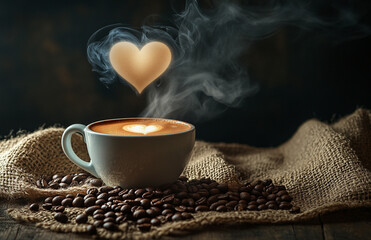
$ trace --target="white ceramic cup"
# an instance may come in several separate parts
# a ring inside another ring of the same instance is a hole
[[[102,179],[105,184],[112,186],[130,187],[157,186],[175,181],[179,177],[190,158],[195,140],[195,127],[187,123],[192,128],[183,132],[160,135],[129,136],[105,134],[92,131],[89,126],[99,122],[95,122],[86,126],[81,124],[74,124],[68,127],[64,132],[61,141],[63,150],[67,157],[74,163],[94,176]],[[72,149],[71,138],[73,133],[81,133],[87,146],[90,162],[85,161],[79,158]],[[134,119],[132,118],[124,118],[121,120],[128,119]],[[105,121],[110,121],[115,119],[110,119]],[[136,119],[144,119],[142,118],[133,118]]]

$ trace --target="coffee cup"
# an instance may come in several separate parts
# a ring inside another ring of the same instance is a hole
[[[95,122],[86,126],[81,124],[74,124],[68,127],[64,132],[61,141],[63,150],[67,157],[74,163],[86,171],[97,177],[102,179],[105,184],[112,186],[130,187],[157,186],[175,181],[179,177],[190,158],[195,140],[195,127],[191,124],[176,120],[155,118],[122,118],[120,119],[112,119]],[[82,135],[88,151],[90,162],[85,161],[79,158],[72,149],[71,138],[74,133],[78,133]]]

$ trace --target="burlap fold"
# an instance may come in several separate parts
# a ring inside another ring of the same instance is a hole
[[[316,120],[310,120],[302,124],[290,140],[276,148],[258,148],[237,144],[196,142],[192,159],[186,168],[183,174],[190,178],[210,177],[220,182],[228,182],[233,181],[248,182],[253,180],[271,178],[275,184],[282,184],[286,186],[296,205],[300,206],[302,211],[298,214],[291,214],[286,211],[263,210],[258,212],[250,211],[219,213],[215,212],[206,212],[194,214],[195,219],[178,222],[167,223],[159,227],[154,227],[149,233],[139,233],[136,228],[125,223],[120,226],[121,232],[110,232],[103,229],[98,229],[98,233],[101,237],[112,238],[138,238],[157,237],[167,234],[199,229],[209,225],[248,222],[288,222],[304,220],[325,212],[340,209],[365,206],[371,206],[370,194],[371,190],[371,110],[360,109],[355,112],[333,124],[326,124]],[[0,141],[0,197],[7,198],[19,198],[36,199],[40,197],[55,194],[64,194],[68,192],[84,192],[88,186],[76,187],[63,190],[36,189],[35,181],[43,176],[58,173],[66,174],[81,171],[78,167],[69,161],[63,153],[60,144],[60,139],[64,129],[58,128],[50,128],[6,140]],[[54,221],[50,212],[44,211],[33,213],[26,208],[20,209],[9,209],[10,215],[16,219],[33,222],[42,227],[56,231],[71,232],[85,232],[87,226],[83,224],[77,225],[73,223],[61,224]],[[79,156],[88,159],[85,146],[81,138],[74,136],[74,147]],[[83,210],[69,207],[67,211],[69,216],[74,216]]]

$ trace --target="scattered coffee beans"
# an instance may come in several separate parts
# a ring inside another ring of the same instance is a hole
[[[30,205],[29,208],[31,211],[38,211],[39,209],[39,205],[36,203],[34,203]]]
[[[116,231],[120,223],[133,220],[140,231],[149,231],[152,226],[157,226],[170,221],[180,221],[193,218],[192,213],[196,212],[213,211],[223,212],[230,211],[241,211],[245,210],[258,211],[269,209],[278,210],[287,210],[291,213],[299,213],[301,208],[291,205],[292,198],[283,186],[273,185],[272,180],[256,181],[243,185],[236,185],[219,184],[211,179],[189,180],[181,176],[175,183],[160,187],[124,189],[118,186],[102,186],[101,179],[91,179],[90,184],[102,187],[94,187],[87,190],[86,194],[79,193],[75,195],[69,194],[65,196],[55,196],[46,198],[42,207],[47,210],[52,210],[57,212],[53,217],[58,221],[64,223],[68,221],[68,217],[63,212],[65,207],[85,207],[84,213],[77,216],[75,220],[77,224],[86,223],[90,215],[94,220],[93,225],[87,225],[87,233],[96,234],[96,228],[104,228],[111,231]],[[51,187],[51,183],[59,183],[70,184],[86,180],[89,176],[88,174],[75,174],[61,175],[57,174],[51,177],[38,180],[37,184],[41,187]],[[38,204],[31,204],[29,208],[34,211],[38,210]]]
[[[64,223],[66,223],[68,221],[68,217],[64,214],[59,212],[55,214],[54,215],[54,219],[59,222]]]
[[[82,223],[86,223],[88,219],[88,215],[84,214],[81,214],[77,216],[76,219],[76,223],[80,224]]]
[[[103,181],[87,173],[82,172],[84,173],[77,173],[64,175],[58,174],[56,174],[52,176],[48,176],[43,178],[36,181],[36,184],[38,188],[50,188],[55,189],[72,187],[73,186],[77,186],[85,184],[89,184],[95,187],[99,187],[103,185]]]

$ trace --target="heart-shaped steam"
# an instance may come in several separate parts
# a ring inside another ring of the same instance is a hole
[[[140,133],[145,135],[149,133],[155,132],[160,130],[164,127],[157,125],[152,125],[134,124],[130,124],[132,125],[127,125],[123,127],[124,130],[135,133]]]
[[[160,76],[168,67],[171,61],[172,55],[168,46],[161,42],[151,42],[146,44],[140,50],[134,43],[124,41],[114,44],[112,47],[109,54],[109,58],[112,66],[118,74],[133,86],[140,93],[152,82]]]

